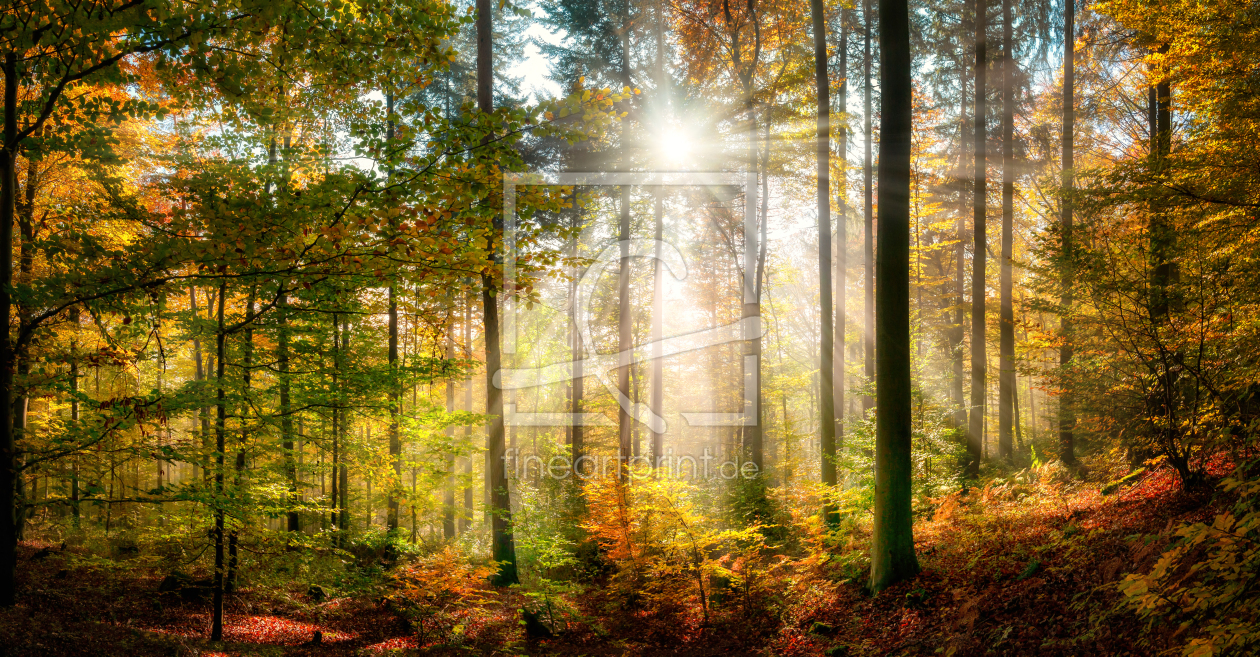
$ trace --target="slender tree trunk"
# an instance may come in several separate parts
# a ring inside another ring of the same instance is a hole
[[[400,398],[398,380],[398,308],[396,294],[396,284],[389,287],[389,316],[388,359],[390,371],[389,396],[390,404],[389,447],[390,460],[394,475],[392,482],[388,485],[387,508],[387,529],[392,532],[398,529],[399,504],[398,491],[401,487],[401,472],[402,456],[400,432]]]
[[[34,207],[37,182],[38,151],[27,151],[27,175],[23,198],[16,203],[16,216],[21,236],[19,256],[20,284],[29,284],[32,278],[35,250]],[[14,389],[13,403],[13,429],[17,467],[24,471],[26,458],[21,445],[28,425],[29,398],[26,386]],[[15,493],[18,512],[16,516],[16,533],[18,541],[24,540],[27,520],[34,517],[34,506],[28,502],[24,476],[19,475],[16,480],[17,489]],[[15,367],[18,381],[26,381],[30,371],[30,355],[27,342],[19,338],[14,347]],[[18,336],[29,336],[32,320],[32,307],[18,299]],[[32,497],[37,491],[37,481],[32,477],[31,490]]]
[[[453,425],[448,425],[445,429],[444,433],[446,437],[448,450],[446,461],[447,480],[444,493],[443,508],[443,535],[445,539],[452,539],[456,536],[455,507],[455,460],[454,429]],[[452,304],[446,327],[444,358],[450,361],[455,359],[454,338],[454,316]],[[447,413],[452,413],[454,409],[455,384],[453,378],[448,377],[445,386],[445,409]]]
[[[651,339],[654,344],[651,368],[651,411],[662,418],[664,385],[662,349],[659,343],[663,337],[664,296],[661,264],[663,233],[664,195],[666,187],[657,187],[654,196],[654,235],[653,286]],[[654,31],[656,54],[656,74],[657,92],[669,99],[669,79],[665,70],[664,55],[666,46],[663,34],[663,15],[662,0],[654,2]],[[652,431],[652,468],[661,467],[663,455],[663,432]]]
[[[6,515],[0,521],[0,606],[9,607],[16,603],[16,550],[18,513],[16,495],[18,472],[16,434],[13,412],[14,346],[8,332],[11,320],[12,288],[12,248],[16,193],[16,159],[20,144],[17,140],[18,76],[16,52],[5,53],[4,124],[3,147],[0,151],[0,324],[7,333],[0,342],[0,506]]]
[[[209,405],[203,408],[202,459],[204,463],[202,477],[204,486],[208,490],[212,487],[213,479],[213,463],[214,443],[212,427],[213,421],[213,406]],[[214,321],[217,294],[217,290],[206,293],[206,308],[208,321]],[[216,370],[215,355],[212,350],[207,350],[205,357],[205,378],[209,379]]]
[[[874,284],[875,270],[874,237],[873,144],[873,134],[872,121],[873,117],[871,72],[872,64],[871,44],[873,25],[871,0],[864,0],[864,44],[863,48],[864,108],[864,263],[865,270],[864,309],[864,367],[867,381],[875,381],[875,289]],[[863,395],[862,406],[864,415],[873,406],[875,399],[869,395]]]
[[[394,475],[388,484],[386,526],[391,533],[397,530],[399,521],[399,502],[398,495],[402,485],[402,450],[400,432],[400,416],[401,412],[400,389],[398,378],[398,319],[397,284],[391,281],[388,294],[389,303],[388,318],[388,360],[390,373],[389,392],[390,413],[389,442],[389,453]],[[387,129],[387,143],[392,145],[394,137],[394,97],[391,89],[387,95],[388,124]],[[391,220],[391,237],[393,229]],[[392,175],[392,163],[390,169]]]
[[[1075,113],[1074,109],[1075,9],[1075,0],[1066,0],[1064,4],[1064,47],[1062,153],[1062,168],[1061,235],[1062,243],[1060,257],[1062,264],[1060,327],[1063,340],[1059,355],[1060,369],[1067,369],[1073,357],[1072,325],[1071,318],[1073,302],[1072,293],[1073,277],[1072,256],[1074,165],[1073,138]],[[1074,435],[1074,423],[1073,400],[1068,386],[1064,386],[1065,393],[1060,396],[1059,431],[1060,458],[1065,464],[1072,465],[1076,463]],[[1035,408],[1033,424],[1035,428]],[[1032,402],[1030,389],[1030,407]]]
[[[279,329],[277,341],[277,362],[282,441],[286,476],[289,486],[289,509],[286,514],[288,532],[301,532],[300,514],[295,507],[300,504],[297,466],[294,453],[294,441],[291,394],[289,342],[289,330],[287,312],[287,294],[282,290],[277,300],[277,310]]]
[[[987,189],[986,180],[986,131],[987,5],[986,0],[976,0],[975,23],[976,35],[975,92],[974,167],[972,305],[971,386],[970,415],[968,429],[968,457],[966,473],[969,478],[978,477],[983,453],[984,416],[986,389],[986,365],[985,274],[987,241],[986,234]]]
[[[663,195],[664,187],[655,189],[654,208],[654,249],[655,257],[653,261],[653,300],[651,338],[654,345],[652,354],[650,403],[652,412],[658,416],[662,416],[664,386],[662,348],[659,343],[663,338],[664,296],[661,259],[662,255],[664,202]],[[663,456],[663,433],[652,430],[652,467],[660,467]]]
[[[409,505],[410,511],[410,535],[409,540],[412,545],[417,544],[418,534],[418,520],[417,505],[413,503]],[[411,494],[413,500],[417,498],[417,470],[413,465],[411,472]],[[453,470],[454,466],[453,462],[447,462],[451,465],[450,476],[452,479],[454,475]],[[452,504],[454,502],[452,494]],[[451,435],[453,436],[453,430]]]
[[[618,392],[624,400],[630,397],[630,378],[633,361],[630,352],[632,348],[632,311],[630,305],[630,271],[629,242],[631,238],[630,215],[631,194],[629,186],[622,186],[620,190],[619,213],[619,231],[620,253],[618,283],[618,350],[619,354],[618,373]],[[618,404],[618,427],[619,431],[617,477],[623,480],[628,470],[628,462],[632,455],[632,431],[635,420],[626,409],[624,404]],[[628,170],[628,161],[622,164]],[[623,140],[628,139],[628,135],[623,134]]]
[[[764,233],[767,226],[767,207],[765,201],[767,190],[765,172],[759,169],[755,111],[750,102],[749,160],[750,170],[748,193],[754,195],[746,210],[745,225],[746,254],[745,269],[747,279],[741,313],[743,319],[756,318],[760,324],[760,301],[765,253]],[[764,469],[764,459],[761,381],[761,364],[762,340],[760,334],[745,341],[743,365],[744,369],[743,385],[751,387],[752,408],[744,408],[745,412],[751,419],[746,418],[742,433],[744,448],[740,458],[745,458],[755,465],[756,472],[761,473]],[[758,179],[762,184],[760,222],[759,226],[756,199]],[[765,130],[769,130],[769,117],[767,111]],[[768,149],[769,136],[767,131],[766,140]]]
[[[847,119],[848,69],[848,9],[841,9],[839,63],[839,110],[842,118],[837,135],[840,178],[837,193],[838,214],[835,221],[834,248],[832,253],[833,303],[834,308],[832,376],[833,384],[833,412],[835,423],[835,441],[837,453],[843,447],[844,439],[845,395],[845,360],[847,281],[847,222],[848,218],[847,171],[848,123]],[[839,474],[837,469],[837,483],[839,483]]]
[[[200,425],[200,434],[197,439],[203,447],[193,466],[193,478],[196,479],[198,475],[197,471],[198,463],[203,462],[205,455],[205,447],[209,434],[209,419],[207,407],[201,406],[198,410]],[[193,337],[194,379],[197,383],[205,380],[205,371],[203,365],[203,355],[199,329],[194,327]],[[196,297],[196,286],[190,286],[189,290],[190,298],[190,309],[193,321],[199,321],[200,317]]]
[[[1002,0],[1003,42],[1002,73],[1002,97],[1003,107],[1002,126],[1003,162],[1000,285],[999,386],[999,427],[998,444],[1000,457],[1008,463],[1013,459],[1013,429],[1016,419],[1013,414],[1016,393],[1015,346],[1012,290],[1013,280],[1013,222],[1014,164],[1013,123],[1015,106],[1014,91],[1015,61],[1012,50],[1011,0]]]
[[[329,523],[334,532],[332,544],[340,546],[340,526],[337,509],[340,501],[337,475],[340,457],[341,429],[344,413],[340,384],[342,360],[341,348],[340,321],[337,313],[332,314],[332,368],[330,396],[335,400],[331,415],[331,446],[329,494],[330,512]]]
[[[253,329],[248,327],[244,332],[242,348],[242,401],[239,407],[239,442],[234,464],[235,468],[233,487],[233,497],[241,497],[246,459],[246,448],[249,434],[248,427],[250,402],[249,397],[252,379]],[[227,574],[225,584],[225,592],[230,594],[236,591],[238,571],[238,545],[239,541],[238,530],[234,527],[229,534]],[[251,287],[247,300],[246,317],[253,316],[255,308],[255,291]],[[291,458],[291,448],[288,452]]]
[[[810,0],[813,33],[816,98],[816,195],[818,228],[820,299],[820,380],[819,401],[821,412],[820,420],[821,480],[824,486],[834,487],[837,482],[835,454],[836,412],[834,390],[834,352],[835,344],[832,299],[832,238],[830,208],[830,96],[824,6],[823,0]],[[823,509],[824,519],[830,525],[839,520],[834,504],[825,503]]]
[[[967,81],[966,50],[960,45],[959,69],[960,73],[960,145],[957,235],[957,243],[955,247],[955,288],[956,294],[953,326],[950,334],[952,375],[951,392],[955,406],[954,411],[954,425],[957,431],[965,433],[968,428],[967,400],[964,391],[965,368],[964,363],[965,329],[965,251],[968,178],[965,174],[968,152],[968,138]],[[964,34],[969,29],[969,22],[964,15]]]
[[[70,345],[70,396],[71,426],[77,428],[80,420],[80,407],[78,398],[79,386],[79,369],[77,356],[78,336],[80,321],[80,308],[76,306],[70,310],[69,315],[73,333]],[[79,475],[80,469],[79,456],[75,455],[72,461],[72,470],[70,498],[73,516],[73,526],[76,530],[80,528],[81,517]]]
[[[871,553],[871,590],[878,592],[919,572],[913,544],[911,500],[912,402],[909,303],[911,150],[912,140],[912,70],[908,0],[880,0],[881,102],[881,133],[879,175],[879,240],[877,268],[876,385],[877,390],[874,516]]]
[[[1177,263],[1173,251],[1175,244],[1175,226],[1164,202],[1157,194],[1149,203],[1150,300],[1149,315],[1156,334],[1163,332],[1180,297],[1176,289],[1179,278]],[[1165,341],[1156,362],[1158,383],[1152,391],[1152,414],[1160,418],[1160,443],[1174,445],[1181,430],[1178,415],[1178,370],[1184,369],[1184,353],[1179,349],[1168,351]],[[1161,178],[1166,174],[1167,160],[1171,153],[1171,86],[1167,71],[1152,68],[1150,73],[1155,79],[1151,99],[1151,139],[1150,170],[1153,177]],[[1189,482],[1191,473],[1184,454],[1177,454],[1174,449],[1169,455],[1170,461],[1180,476],[1183,486]],[[1157,53],[1166,54],[1169,47],[1166,43],[1159,46]],[[1154,186],[1157,193],[1163,185],[1158,183]]]
[[[1151,287],[1150,314],[1153,322],[1158,325],[1167,321],[1171,306],[1171,288],[1175,278],[1175,265],[1171,256],[1171,249],[1174,237],[1171,224],[1160,203],[1156,201],[1151,203],[1150,219]],[[1158,76],[1150,92],[1151,171],[1157,175],[1163,173],[1166,160],[1171,151],[1171,85],[1166,73],[1152,70],[1152,75]],[[1166,44],[1159,47],[1158,52],[1162,54],[1167,52],[1168,48]]]
[[[465,485],[463,491],[463,513],[460,520],[460,533],[466,532],[470,527],[474,512],[474,489],[472,483],[472,457],[468,456],[463,459],[464,463]],[[472,308],[475,301],[473,294],[470,290],[465,298],[464,329],[464,359],[472,359]],[[472,412],[472,379],[470,374],[464,381],[464,412]],[[472,425],[464,425],[465,442],[471,445],[472,433]]]
[[[494,385],[493,378],[501,367],[500,329],[493,276],[482,274],[482,294],[486,363],[487,414],[490,419],[487,440],[487,477],[491,489],[492,523],[492,558],[499,563],[499,570],[494,579],[496,585],[504,586],[518,583],[514,542],[511,525],[511,510],[506,471],[506,454],[502,391]],[[493,112],[492,86],[493,82],[492,9],[490,0],[476,0],[477,66],[477,92],[478,110],[487,114]],[[495,238],[501,239],[501,220],[495,217],[496,230],[490,232],[487,245],[491,255],[496,252]]]
[[[574,278],[571,285],[570,324],[572,341],[571,346],[572,377],[571,386],[570,412],[574,418],[579,418],[583,410],[584,384],[584,370],[582,362],[585,357],[585,348],[581,341],[581,333],[576,323],[579,316],[578,309],[583,302],[579,297],[578,270],[575,265]],[[570,456],[575,478],[578,474],[579,462],[583,455],[584,443],[584,424],[580,421],[574,421],[570,429]],[[575,191],[573,214],[573,228],[579,228],[581,220]],[[576,259],[578,252],[578,241],[575,237],[572,248],[572,256]]]
[[[339,394],[341,414],[341,420],[337,440],[341,447],[338,477],[337,492],[339,496],[337,525],[342,546],[349,535],[350,525],[348,454],[347,438],[350,434],[352,424],[350,417],[348,396],[343,392]],[[341,316],[341,356],[340,367],[344,370],[349,366],[350,348],[350,323],[348,314]]]
[[[226,337],[224,325],[224,308],[227,284],[225,279],[220,285],[218,295],[216,343],[217,372],[216,377],[216,416],[215,434],[214,515],[215,560],[211,641],[221,641],[223,633],[223,604],[225,588],[225,477],[226,423],[226,398],[225,385]]]

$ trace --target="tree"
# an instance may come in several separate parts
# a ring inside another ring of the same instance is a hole
[[[983,448],[984,422],[986,403],[985,380],[987,363],[986,350],[986,278],[985,269],[987,253],[986,221],[987,205],[987,128],[986,76],[987,66],[987,0],[975,0],[975,64],[973,77],[975,89],[973,108],[975,120],[974,141],[973,236],[971,332],[971,375],[970,410],[967,437],[968,452],[967,475],[972,478],[978,477]]]
[[[212,34],[250,21],[250,5],[230,17],[194,3],[175,11],[154,12],[138,4],[115,6],[112,2],[102,1],[46,9],[44,5],[21,5],[4,15],[13,21],[0,39],[4,75],[3,142],[0,146],[0,325],[10,326],[12,295],[12,252],[16,197],[16,160],[30,143],[39,143],[45,125],[69,106],[87,113],[86,124],[108,121],[126,112],[153,111],[148,102],[137,100],[100,104],[89,96],[72,93],[82,85],[97,81],[116,82],[127,78],[118,65],[132,56],[160,52],[173,57],[196,58],[201,49],[191,42],[192,36]],[[14,398],[13,375],[37,327],[58,313],[42,313],[38,316],[22,316],[16,337],[8,333],[0,343],[0,509],[15,509],[14,493],[19,482],[17,455],[25,422],[26,401]],[[16,522],[0,522],[0,606],[15,605]],[[19,104],[19,81],[24,78],[32,100]]]
[[[871,590],[878,592],[919,572],[913,544],[911,499],[912,401],[909,285],[910,251],[910,195],[912,132],[912,62],[909,31],[909,9],[907,0],[880,0],[881,102],[879,182],[876,330],[876,388],[878,400],[876,407],[875,490],[871,553]]]
[[[832,266],[835,318],[833,326],[833,411],[835,423],[835,441],[839,449],[844,442],[845,394],[846,375],[845,359],[847,292],[848,242],[847,238],[848,220],[848,102],[849,15],[847,7],[841,9],[839,17],[840,45],[838,52],[840,85],[838,92],[841,121],[838,138],[839,168],[840,175],[838,200],[839,214],[836,222],[835,247],[832,256]],[[828,133],[831,120],[828,115]]]
[[[1014,95],[1014,77],[1016,73],[1016,62],[1013,55],[1012,14],[1011,0],[1001,0],[1003,40],[1002,67],[1002,210],[1000,278],[999,393],[999,456],[1009,463],[1013,457],[1014,412],[1016,389],[1014,318],[1012,291],[1013,261],[1014,133],[1015,100]]]
[[[1072,293],[1073,283],[1072,254],[1074,165],[1073,138],[1075,115],[1074,89],[1075,81],[1075,0],[1064,0],[1064,44],[1063,70],[1062,161],[1061,240],[1060,255],[1062,276],[1061,281],[1061,296],[1060,327],[1063,343],[1060,348],[1059,363],[1061,368],[1068,368],[1073,356],[1071,312],[1073,302]],[[1072,398],[1070,392],[1066,391],[1059,398],[1059,428],[1060,460],[1069,465],[1076,463],[1073,427],[1074,423]]]
[[[481,274],[483,317],[483,334],[485,339],[487,404],[486,411],[489,418],[486,461],[487,481],[491,492],[492,558],[500,565],[494,583],[504,586],[518,583],[514,540],[511,531],[511,508],[506,471],[506,449],[502,391],[494,383],[494,378],[501,368],[500,328],[494,279],[488,272]],[[477,105],[480,112],[490,114],[494,111],[492,94],[493,80],[492,10],[490,0],[476,0],[477,53]],[[495,229],[487,235],[487,252],[496,253],[496,238],[501,240],[502,222],[495,217]]]
[[[388,395],[390,410],[390,417],[388,445],[394,477],[389,487],[387,502],[387,529],[392,532],[398,530],[399,518],[399,504],[398,495],[401,483],[402,455],[402,445],[400,432],[401,406],[401,392],[398,380],[398,342],[399,338],[398,289],[396,280],[392,280],[388,290],[388,359],[390,382]],[[391,85],[386,92],[387,112],[386,153],[392,153],[394,149],[395,128],[394,90]],[[393,169],[392,156],[387,156],[391,163],[387,165],[392,178]],[[390,234],[391,250],[394,235]],[[394,232],[391,221],[390,233]]]
[[[873,121],[871,69],[872,65],[871,41],[873,27],[872,0],[864,0],[863,18],[864,22],[863,30],[864,128],[864,181],[863,185],[865,226],[864,231],[864,301],[863,348],[865,373],[868,381],[873,381],[876,375],[875,354],[875,259],[873,161]],[[869,411],[875,401],[869,394],[863,397],[863,412]]]
[[[817,213],[818,217],[820,327],[820,389],[819,393],[821,445],[821,479],[824,486],[835,486],[837,482],[835,432],[836,433],[833,355],[834,348],[832,294],[832,245],[830,203],[830,127],[829,123],[830,95],[824,9],[823,0],[810,0],[814,48],[816,98]],[[834,508],[825,504],[823,514],[829,524],[837,520]]]

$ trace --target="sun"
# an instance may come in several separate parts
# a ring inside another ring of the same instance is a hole
[[[671,127],[662,131],[656,139],[656,152],[662,163],[676,166],[685,164],[690,161],[693,152],[694,146],[689,136],[680,129]]]

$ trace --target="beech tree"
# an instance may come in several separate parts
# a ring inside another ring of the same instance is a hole
[[[876,420],[874,521],[872,529],[870,587],[877,592],[918,573],[919,568],[914,549],[911,503],[912,402],[910,320],[910,199],[912,116],[912,60],[909,31],[909,9],[906,0],[880,0],[881,120],[879,158],[879,187],[876,322]]]

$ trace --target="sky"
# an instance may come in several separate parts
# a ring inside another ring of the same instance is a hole
[[[559,96],[563,93],[561,87],[548,77],[550,72],[548,62],[534,43],[529,43],[525,49],[525,57],[511,71],[512,75],[522,77],[522,89],[529,92],[534,100]],[[547,43],[558,44],[563,40],[563,34],[554,35],[544,26],[536,22],[526,29],[525,34],[531,40],[536,39]]]

